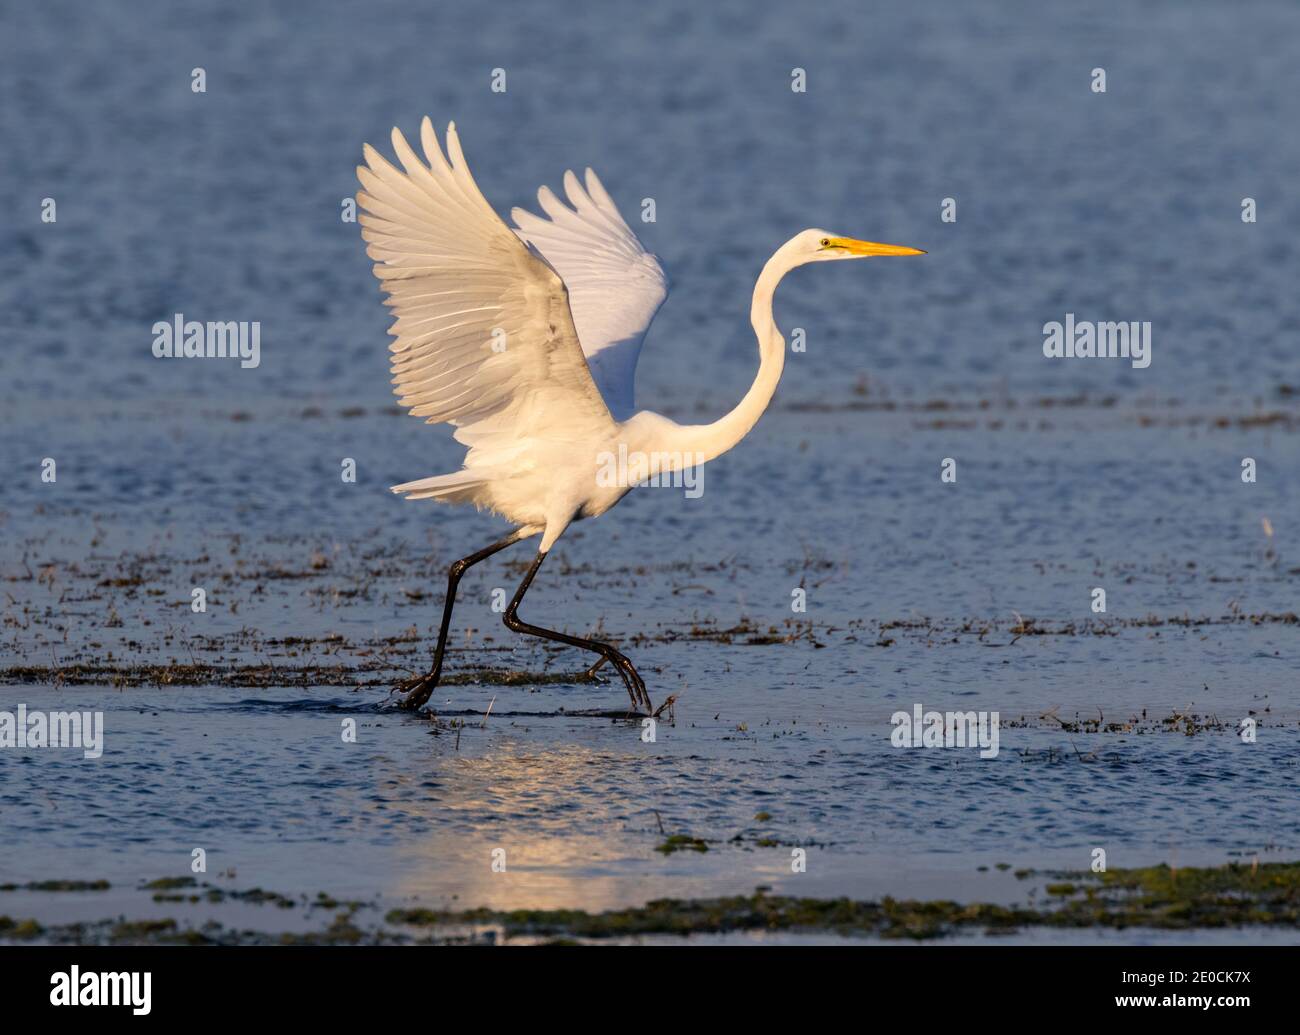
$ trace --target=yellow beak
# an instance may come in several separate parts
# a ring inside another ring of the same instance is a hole
[[[857,256],[900,256],[923,255],[925,251],[911,247],[865,241],[848,238],[831,238],[828,247],[842,248]]]

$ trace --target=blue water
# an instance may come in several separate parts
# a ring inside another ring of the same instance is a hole
[[[528,619],[621,640],[659,700],[679,693],[678,721],[647,746],[634,726],[532,713],[618,705],[619,686],[447,687],[432,702],[443,711],[494,709],[455,737],[374,710],[382,689],[0,685],[0,706],[104,708],[110,732],[103,760],[0,750],[0,882],[64,874],[131,882],[183,870],[195,845],[267,888],[508,904],[600,905],[776,885],[793,893],[1015,898],[1015,881],[976,864],[1083,867],[1098,844],[1115,864],[1293,856],[1297,847],[1297,632],[1300,520],[1297,312],[1300,11],[1286,3],[690,5],[439,4],[224,5],[11,3],[0,11],[0,191],[11,205],[0,227],[0,646],[5,666],[103,660],[296,664],[285,637],[341,636],[329,662],[363,666],[412,625],[417,636],[391,673],[420,664],[440,606],[445,565],[502,534],[491,518],[392,498],[387,485],[456,468],[461,454],[447,432],[390,412],[385,311],[354,225],[338,218],[365,140],[386,151],[389,128],[455,119],[479,186],[503,213],[570,168],[594,165],[629,219],[654,197],[657,222],[635,226],[675,281],[643,351],[637,402],[681,420],[712,419],[740,399],[758,362],[746,315],[753,278],[772,249],[807,226],[928,249],[925,259],[818,266],[791,274],[776,297],[777,323],[806,331],[808,351],[791,355],[773,409],[739,448],[706,468],[703,497],[646,489],[564,537],[523,608]],[[451,663],[576,670],[580,660],[508,634],[490,600],[521,577],[522,545],[466,577]],[[1027,717],[1030,729],[1005,729],[998,759],[891,749],[889,715],[916,702]],[[191,319],[261,321],[261,365],[154,359],[151,325],[181,312]],[[1077,318],[1152,322],[1152,364],[1043,358],[1043,323]],[[1189,709],[1235,724],[1253,710],[1262,723],[1255,746],[1230,732],[1066,735],[1040,712],[1154,718]],[[787,632],[813,621],[817,639],[762,646],[683,639],[691,627],[740,623]],[[660,825],[713,841],[711,852],[659,856]],[[777,848],[729,841],[767,810]],[[1021,618],[1085,633],[1014,637]],[[502,876],[483,862],[497,844],[520,861]],[[790,843],[810,847],[809,873],[789,874]],[[339,741],[341,716],[362,721],[358,745]],[[208,614],[188,610],[193,585],[212,590]],[[339,480],[341,458],[357,460],[357,483]],[[1257,460],[1258,483],[1241,483],[1242,458]],[[1257,200],[1258,222],[1241,222],[1242,198]],[[957,482],[939,481],[943,458],[957,460]],[[807,93],[790,91],[792,68],[807,71]],[[1097,66],[1107,69],[1107,93],[1088,89]],[[490,92],[493,68],[506,69],[507,92]]]

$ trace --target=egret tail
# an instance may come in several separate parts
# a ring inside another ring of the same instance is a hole
[[[475,502],[475,497],[489,479],[481,472],[464,470],[450,474],[435,476],[390,487],[392,492],[405,495],[406,499],[435,499],[448,503]]]

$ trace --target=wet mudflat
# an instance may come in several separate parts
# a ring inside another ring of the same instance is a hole
[[[808,937],[987,937],[1078,940],[1090,921],[1116,939],[1216,937],[1242,917],[1134,928],[1140,905],[1046,921],[1032,913],[1062,906],[1043,871],[1087,871],[1098,847],[1111,867],[1261,865],[1294,859],[1300,839],[1296,792],[1300,705],[1294,674],[1293,559],[1251,516],[1215,550],[1178,550],[1179,524],[1217,520],[1205,507],[1189,517],[1169,483],[1164,547],[1061,559],[1050,540],[1070,534],[1041,522],[1051,503],[1026,501],[1012,468],[991,466],[980,494],[1011,528],[938,508],[893,489],[894,521],[831,544],[792,533],[813,518],[770,509],[769,550],[751,550],[707,524],[679,540],[662,532],[653,512],[683,508],[667,489],[638,489],[620,523],[580,527],[558,547],[524,608],[532,621],[617,641],[639,664],[657,702],[677,696],[648,743],[638,717],[593,717],[626,708],[626,692],[605,672],[590,680],[579,652],[514,636],[500,622],[498,590],[511,591],[530,555],[526,546],[471,571],[463,583],[445,682],[421,717],[394,710],[391,684],[427,665],[440,614],[445,564],[494,526],[476,515],[437,512],[436,535],[416,539],[429,514],[379,497],[398,528],[356,532],[338,501],[326,505],[333,531],[202,534],[178,526],[157,530],[142,544],[130,512],[43,505],[5,519],[28,532],[4,571],[4,696],[31,709],[104,711],[104,756],[49,750],[5,754],[0,779],[9,835],[0,851],[6,881],[108,880],[107,891],[8,891],[0,915],[40,925],[45,939],[367,940],[592,937]],[[891,743],[891,715],[923,708],[1000,713],[997,757],[971,749],[902,749]],[[733,508],[727,494],[797,429],[802,442],[833,438],[838,417],[777,413],[766,423],[769,445],[737,456],[696,505]],[[873,416],[874,431],[917,453],[878,461],[904,471],[943,434],[898,414]],[[818,925],[807,901],[912,902],[901,914]],[[828,478],[808,497],[845,513],[873,506],[863,483]],[[156,902],[152,882],[188,873],[194,847],[209,853],[192,886]],[[911,572],[873,542],[927,527],[923,546],[908,546]],[[361,444],[401,429],[383,415],[346,420]],[[1183,431],[1153,446],[1198,455],[1203,445]],[[581,911],[564,934],[563,915],[508,920],[512,911]],[[1069,435],[1042,432],[1038,453],[1067,452]],[[1107,613],[1091,612],[1092,585],[1111,586]],[[388,919],[404,910],[439,919],[433,928]],[[676,900],[670,916],[635,912],[657,899]],[[970,914],[924,914],[931,902],[959,903]],[[793,589],[806,590],[808,610],[791,610]],[[192,610],[194,586],[206,588],[206,611]],[[1244,719],[1257,725],[1253,745],[1240,737]]]

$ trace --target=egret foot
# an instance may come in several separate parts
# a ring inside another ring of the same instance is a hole
[[[585,678],[594,680],[599,669],[609,661],[613,661],[628,690],[634,710],[644,709],[645,713],[649,715],[655,714],[644,683],[630,660],[607,645],[601,644],[610,654],[601,654],[600,658],[585,672]]]
[[[625,672],[625,678],[628,682],[629,693],[632,697],[634,707],[644,709],[644,713],[648,716],[652,716],[656,714],[644,682],[630,660],[624,656],[615,652],[613,660],[621,672]]]
[[[394,693],[402,692],[406,695],[395,705],[400,709],[405,710],[416,711],[425,705],[431,696],[433,691],[437,687],[440,677],[440,671],[435,671],[399,682],[393,689]]]

